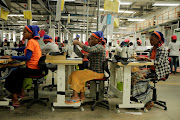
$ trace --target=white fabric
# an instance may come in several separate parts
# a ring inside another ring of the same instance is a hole
[[[176,43],[172,42],[169,43],[168,49],[170,49],[169,57],[170,56],[179,56],[180,52],[179,50],[180,48],[180,42],[176,41]]]
[[[129,46],[128,51],[128,57],[131,57],[132,56],[134,51],[134,47],[133,46]]]
[[[46,45],[42,47],[42,52],[45,52],[46,54],[52,52],[60,52],[59,47],[58,49],[58,45],[53,42],[52,43],[48,42],[49,43],[45,44]]]
[[[128,51],[128,47],[120,47],[117,43],[115,51],[116,56],[117,55],[119,55],[124,58],[125,58],[129,57],[127,55]],[[120,54],[118,54],[118,53],[119,53]]]

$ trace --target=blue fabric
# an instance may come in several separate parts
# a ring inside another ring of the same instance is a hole
[[[111,24],[111,14],[108,14],[107,17],[107,24]]]
[[[27,52],[25,56],[13,56],[10,58],[15,59],[21,61],[25,61],[30,60],[30,59],[32,55],[32,51],[28,49],[27,48]]]
[[[125,44],[125,42],[121,42],[121,45],[124,46]]]
[[[45,34],[43,40],[46,39],[52,39],[50,36],[46,35]]]
[[[165,41],[164,37],[162,33],[158,31],[156,31],[161,37],[161,41],[165,42]]]
[[[40,31],[39,26],[35,25],[30,25],[26,26],[33,32],[33,37],[32,35],[33,38],[37,37],[38,39],[38,36],[40,40],[40,38],[38,32]]]
[[[14,50],[18,52],[23,52],[25,48],[26,47],[22,47],[18,48],[12,48],[12,50]]]
[[[78,36],[77,34],[76,39],[77,37],[80,38],[79,34]]]
[[[93,33],[96,34],[98,37],[103,39],[104,41],[104,36],[102,31],[98,31]]]

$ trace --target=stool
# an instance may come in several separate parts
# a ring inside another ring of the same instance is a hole
[[[105,81],[110,77],[105,77],[101,79],[95,79],[91,81],[95,81],[97,89],[96,92],[96,96],[95,100],[91,101],[83,102],[82,105],[83,106],[87,104],[91,104],[92,106],[91,107],[91,111],[94,111],[94,108],[98,105],[104,107],[106,107],[109,111],[109,102],[106,100],[101,100],[99,99],[100,93],[99,95],[100,89],[100,83],[102,80],[104,84],[104,80]],[[104,94],[104,89],[103,92]]]
[[[164,108],[164,110],[167,110],[166,102],[164,101],[157,100],[157,96],[156,87],[156,83],[160,82],[159,81],[158,79],[154,78],[150,80],[154,83],[154,85],[152,88],[153,90],[152,102],[153,100],[154,104],[156,104]],[[160,80],[165,81],[168,77],[168,76],[165,78],[160,79]]]
[[[38,85],[38,79],[40,79],[46,76],[48,74],[42,74],[38,76],[30,76],[27,78],[32,78],[33,79],[34,89],[34,98],[24,100],[21,102],[22,104],[27,102],[31,102],[27,105],[27,109],[31,108],[29,107],[36,103],[39,103],[45,106],[47,106],[47,104],[42,100],[46,100],[49,101],[49,98],[39,98],[38,95],[38,87],[39,83]]]
[[[57,89],[57,85],[54,84],[54,73],[57,69],[57,65],[48,64],[46,65],[49,70],[51,70],[52,74],[52,84],[48,85],[43,87],[42,90],[46,89],[44,88],[49,88],[50,91],[52,91],[55,86]]]

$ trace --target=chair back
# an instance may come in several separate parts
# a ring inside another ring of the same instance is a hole
[[[38,65],[39,67],[42,72],[46,72],[44,73],[43,74],[47,75],[48,73],[48,69],[45,62],[46,58],[46,56],[41,56],[41,57],[38,62]]]
[[[108,79],[110,76],[110,72],[108,66],[108,59],[106,59],[103,63],[103,71],[107,72],[108,74]]]
[[[167,75],[165,77],[160,79],[160,80],[165,81],[167,78],[168,80],[169,74],[165,74]]]

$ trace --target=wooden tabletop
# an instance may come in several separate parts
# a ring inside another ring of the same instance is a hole
[[[25,62],[15,62],[18,60],[8,59],[0,59],[0,68],[3,67],[15,67],[23,65],[25,65]]]
[[[150,65],[154,65],[154,62],[131,62],[126,65],[131,66],[139,66]],[[119,63],[115,63],[120,66],[126,66],[124,65],[120,62],[117,62]]]
[[[0,59],[0,63],[6,63],[14,61],[13,59]]]
[[[3,64],[0,64],[0,68],[5,67],[15,67],[25,65],[25,62],[17,62],[13,63]]]
[[[44,62],[48,63],[61,64],[66,64],[71,65],[78,64],[82,64],[82,60],[47,60]]]

